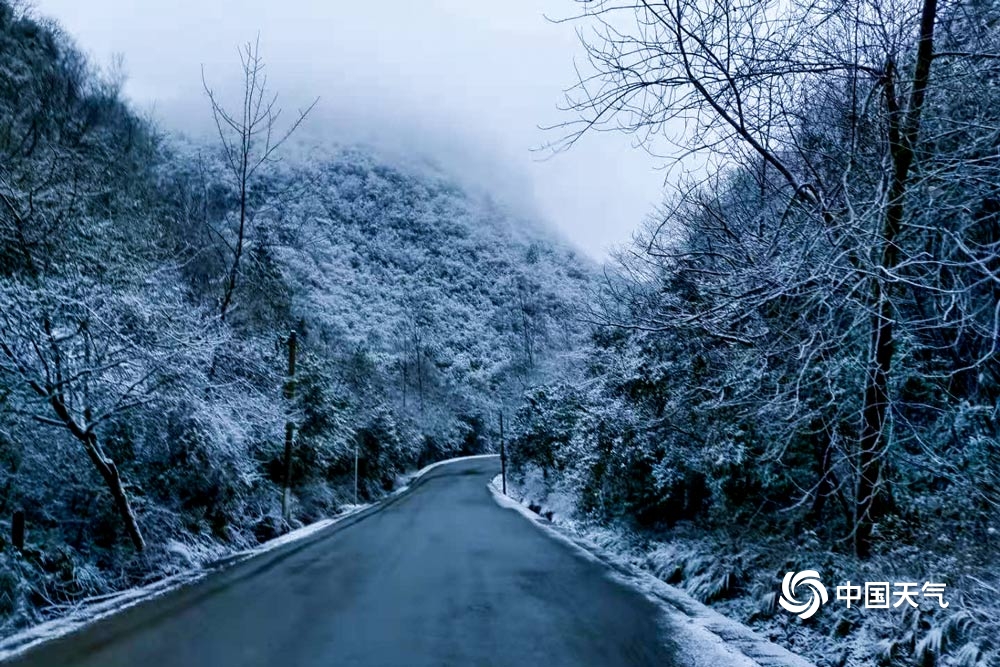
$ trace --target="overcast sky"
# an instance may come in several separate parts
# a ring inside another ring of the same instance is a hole
[[[577,9],[573,0],[447,0],[358,2],[346,0],[176,0],[164,3],[135,0],[34,0],[37,13],[57,19],[98,66],[108,64],[114,54],[123,54],[128,78],[126,92],[140,110],[151,110],[164,126],[196,134],[204,130],[210,114],[201,87],[201,65],[211,83],[221,88],[240,73],[236,45],[260,35],[271,87],[279,91],[287,114],[319,95],[321,102],[310,126],[325,139],[340,143],[376,143],[421,153],[494,191],[514,207],[535,211],[593,257],[603,258],[609,246],[628,241],[632,231],[659,201],[664,178],[658,162],[618,133],[589,136],[567,153],[544,160],[531,149],[557,137],[537,128],[571,118],[557,109],[564,89],[575,81],[573,59],[582,56],[573,25],[548,23],[543,16],[568,16]]]

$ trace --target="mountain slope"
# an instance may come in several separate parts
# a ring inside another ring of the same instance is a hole
[[[496,413],[523,390],[564,369],[574,341],[583,331],[574,314],[593,270],[548,232],[481,195],[470,194],[439,170],[394,165],[359,148],[270,163],[249,190],[243,255],[233,270],[241,201],[216,146],[167,137],[131,110],[116,86],[90,67],[61,31],[0,0],[0,458],[0,631],[8,632],[81,600],[202,563],[331,513],[354,501],[354,452],[360,454],[358,500],[371,500],[393,487],[400,471],[453,453],[487,451],[495,444]],[[6,543],[14,510],[24,513],[28,536],[20,549]],[[287,515],[283,515],[286,422],[293,426]],[[294,386],[286,378],[289,332],[299,340]],[[231,307],[219,310],[230,275],[236,275]]]

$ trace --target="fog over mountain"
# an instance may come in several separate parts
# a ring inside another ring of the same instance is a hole
[[[558,110],[565,89],[576,82],[573,58],[583,56],[573,26],[547,20],[575,13],[574,2],[520,0],[498,4],[440,0],[433,2],[332,3],[313,0],[277,3],[260,0],[203,3],[187,0],[160,6],[137,1],[98,0],[84,4],[70,0],[34,0],[38,13],[57,19],[97,64],[109,64],[117,53],[123,56],[128,79],[124,90],[140,109],[150,110],[166,128],[196,133],[206,130],[210,119],[201,84],[201,65],[214,86],[231,92],[240,84],[236,46],[260,36],[271,82],[289,112],[319,96],[322,100],[308,129],[320,142],[363,143],[423,154],[525,209],[534,209],[594,258],[603,258],[609,246],[629,241],[633,230],[660,200],[665,173],[655,170],[661,162],[631,147],[630,138],[613,134],[587,136],[570,157],[533,150],[562,136],[538,128],[568,120]]]

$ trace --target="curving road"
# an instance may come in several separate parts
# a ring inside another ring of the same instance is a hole
[[[411,490],[361,518],[342,522],[304,541],[229,567],[197,584],[107,618],[73,635],[45,644],[9,664],[30,666],[157,667],[387,667],[474,666],[611,667],[622,665],[669,667],[675,664],[653,605],[640,595],[612,581],[603,568],[549,537],[515,511],[497,506],[486,486],[499,467],[497,459],[475,459],[447,464],[431,470]]]

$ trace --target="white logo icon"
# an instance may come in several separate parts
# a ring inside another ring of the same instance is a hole
[[[807,619],[813,616],[823,604],[828,602],[828,593],[826,588],[820,580],[819,573],[813,570],[805,570],[797,573],[791,572],[786,573],[782,582],[782,595],[779,602],[784,609],[792,613],[798,614],[800,618]],[[800,602],[793,593],[800,584],[808,587],[811,591],[810,599]]]

